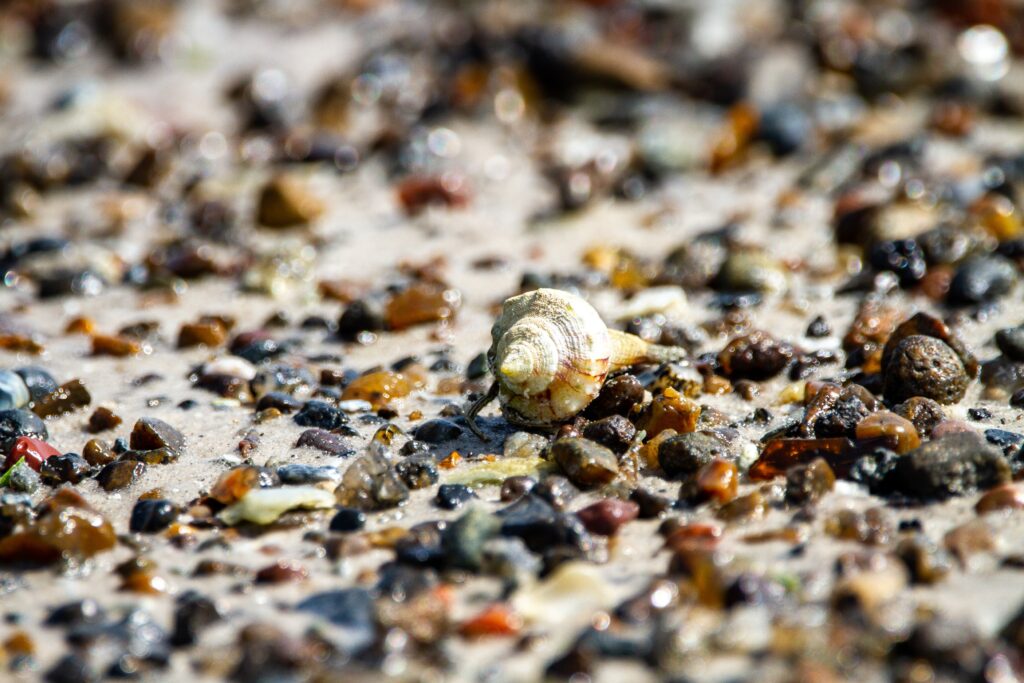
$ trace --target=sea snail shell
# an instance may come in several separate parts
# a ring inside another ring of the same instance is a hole
[[[471,408],[467,416],[472,430],[482,437],[473,419],[484,405],[497,396],[506,419],[515,424],[536,427],[547,427],[574,417],[596,397],[609,373],[643,363],[656,363],[682,360],[687,353],[682,348],[654,345],[630,334],[608,329],[596,310],[584,299],[561,290],[539,289],[506,300],[491,332],[492,344],[488,352],[489,367],[496,380],[489,392]]]

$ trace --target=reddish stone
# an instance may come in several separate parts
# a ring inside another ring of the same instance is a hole
[[[749,477],[753,480],[768,480],[784,474],[790,467],[809,463],[819,457],[823,457],[838,475],[843,476],[860,453],[847,438],[835,438],[807,439],[780,438],[771,440],[766,443],[760,457],[749,469]]]
[[[639,513],[639,506],[634,502],[615,499],[605,499],[580,510],[577,515],[589,532],[609,537],[615,535],[620,527],[627,523],[636,519]]]
[[[21,436],[16,439],[8,454],[3,467],[4,471],[12,467],[23,458],[32,469],[39,471],[43,461],[52,456],[60,455],[59,451],[44,441],[36,438]]]

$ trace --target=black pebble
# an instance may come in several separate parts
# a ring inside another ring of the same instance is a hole
[[[366,514],[360,510],[354,508],[340,507],[331,520],[329,527],[330,531],[341,532],[351,532],[360,530],[365,526],[366,520]]]
[[[421,489],[432,485],[438,481],[439,473],[436,464],[431,456],[413,456],[399,462],[395,467],[395,471],[410,489]]]
[[[457,484],[444,484],[439,486],[435,500],[436,505],[441,509],[450,510],[456,510],[460,508],[468,501],[476,497],[472,490],[465,485]]]
[[[272,391],[262,396],[257,403],[256,408],[259,411],[271,408],[275,408],[285,414],[294,412],[302,408],[303,402],[291,395],[284,392]]]
[[[972,305],[988,303],[997,299],[1008,293],[1017,280],[1017,271],[1012,262],[1002,256],[992,256],[988,257],[972,259],[960,266],[951,282],[947,300],[952,305]]]
[[[131,532],[148,533],[154,533],[164,530],[172,524],[179,514],[179,510],[172,502],[162,499],[140,500],[134,505],[130,519],[130,528]]]
[[[31,400],[35,402],[58,389],[58,384],[51,374],[44,368],[37,366],[26,366],[14,370],[22,379],[28,388]]]
[[[0,410],[0,450],[6,452],[17,437],[26,436],[46,440],[48,436],[48,431],[43,420],[30,411],[21,409]]]
[[[825,338],[832,334],[832,329],[823,316],[819,315],[813,319],[806,330],[806,336],[810,338]]]
[[[69,453],[45,459],[40,468],[40,476],[43,482],[52,485],[58,485],[62,483],[77,484],[89,475],[91,467],[83,457],[74,453]]]
[[[314,427],[329,430],[338,428],[348,422],[347,416],[340,410],[323,401],[315,400],[309,400],[294,417],[295,423],[301,426]]]
[[[417,440],[428,443],[442,443],[454,440],[463,434],[463,428],[449,420],[438,418],[429,420],[421,424],[413,431],[413,435]]]

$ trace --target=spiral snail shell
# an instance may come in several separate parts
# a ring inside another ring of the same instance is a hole
[[[656,363],[682,360],[686,354],[683,348],[654,345],[636,336],[608,328],[594,308],[582,298],[560,290],[538,289],[506,300],[491,332],[492,344],[488,352],[488,362],[495,381],[488,393],[473,405],[467,415],[472,432],[485,439],[474,420],[476,413],[497,396],[504,415],[513,424],[535,427],[547,427],[574,417],[596,397],[609,373],[643,363]]]

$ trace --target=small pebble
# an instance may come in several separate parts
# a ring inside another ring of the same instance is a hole
[[[336,532],[352,532],[361,530],[365,526],[366,520],[366,514],[359,509],[341,507],[337,509],[329,524],[329,530]]]
[[[620,527],[638,517],[641,506],[634,502],[615,499],[605,499],[592,504],[580,510],[576,513],[589,532],[604,536],[614,536]]]
[[[157,533],[169,527],[177,518],[180,511],[172,502],[164,499],[138,500],[132,509],[129,526],[130,530],[137,533]]]
[[[582,488],[589,488],[606,484],[618,475],[618,462],[614,453],[605,447],[587,439],[579,438],[564,438],[555,441],[551,448],[552,456],[572,482]]]
[[[95,479],[105,491],[113,491],[126,488],[134,484],[145,472],[147,468],[146,463],[128,460],[119,460],[105,465],[100,471]]]
[[[0,410],[21,408],[30,402],[30,393],[28,388],[20,375],[13,371],[9,370],[0,370]]]
[[[437,418],[425,422],[417,426],[413,431],[413,435],[417,440],[429,443],[436,444],[443,443],[454,440],[460,437],[464,431],[462,427],[449,420]]]
[[[461,508],[468,501],[476,497],[472,490],[465,485],[457,484],[442,484],[438,489],[435,499],[435,504],[440,508],[446,510],[456,510]]]
[[[43,461],[39,471],[40,477],[44,483],[54,486],[64,483],[77,484],[89,475],[91,467],[83,457],[74,453],[51,456]]]
[[[348,423],[348,418],[342,411],[325,402],[317,400],[310,400],[305,403],[293,419],[299,426],[313,427],[325,430],[336,429]]]
[[[954,404],[962,399],[971,380],[957,354],[945,343],[935,338],[921,335],[912,335],[902,340],[895,348],[884,370],[885,396],[889,401],[898,402],[919,396],[931,399],[941,404]]]

